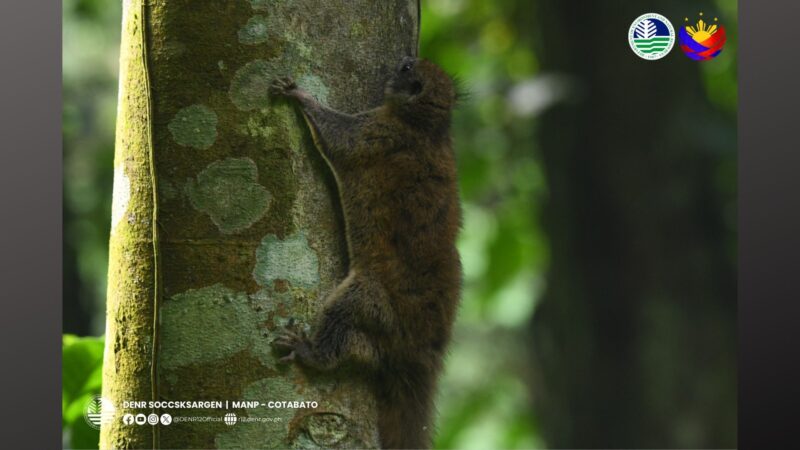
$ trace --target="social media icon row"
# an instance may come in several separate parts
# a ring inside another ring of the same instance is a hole
[[[165,413],[160,416],[154,413],[147,415],[141,413],[135,415],[128,413],[123,415],[122,422],[126,425],[142,425],[146,424],[155,425],[160,422],[163,425],[168,425],[172,423],[172,418],[170,414]]]

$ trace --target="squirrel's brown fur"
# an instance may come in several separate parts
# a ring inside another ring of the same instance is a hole
[[[283,358],[315,370],[330,371],[347,365],[367,374],[374,385],[379,405],[379,429],[382,448],[430,448],[433,399],[460,297],[462,270],[455,243],[461,220],[455,162],[450,135],[451,112],[457,97],[450,78],[430,61],[405,58],[387,84],[383,106],[351,116],[323,106],[287,78],[274,81],[272,91],[298,101],[318,147],[336,176],[345,221],[350,263],[349,274],[328,297],[311,338],[287,329],[272,343],[275,348],[289,355]]]

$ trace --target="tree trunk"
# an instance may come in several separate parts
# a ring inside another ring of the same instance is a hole
[[[377,447],[375,401],[363,383],[308,376],[296,368],[279,364],[269,347],[273,332],[294,318],[301,327],[309,327],[325,296],[347,272],[346,247],[334,179],[315,148],[299,113],[290,104],[267,96],[268,84],[277,76],[290,75],[320,100],[340,110],[355,112],[378,105],[389,72],[403,55],[416,54],[418,21],[417,0],[375,1],[252,0],[248,1],[128,0],[124,3],[112,225],[110,253],[103,394],[123,413],[170,413],[173,417],[238,415],[239,423],[231,427],[221,421],[126,427],[119,419],[101,429],[101,448],[214,448]],[[122,409],[122,401],[168,400],[317,401],[315,409],[140,409]],[[242,423],[243,418],[268,418],[276,421]]]
[[[735,186],[735,118],[714,109],[706,99],[698,63],[682,55],[678,44],[664,60],[652,62],[639,59],[628,47],[625,36],[632,20],[649,10],[634,2],[590,3],[577,10],[567,1],[541,0],[532,29],[539,30],[541,70],[566,76],[574,95],[544,115],[538,127],[550,198],[545,213],[545,226],[551,241],[551,264],[547,291],[532,324],[538,373],[534,390],[535,409],[548,445],[557,448],[728,448],[736,446],[736,383],[734,238],[725,219],[733,201],[731,191],[721,195],[720,186]],[[700,11],[713,12],[713,8],[682,1],[663,12],[677,29]],[[718,60],[701,64],[721,64],[728,47]]]

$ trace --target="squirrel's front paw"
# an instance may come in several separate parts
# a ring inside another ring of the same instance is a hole
[[[280,331],[275,339],[271,342],[271,346],[280,354],[284,355],[279,361],[282,363],[289,363],[294,361],[300,356],[305,355],[309,352],[310,346],[310,342],[305,333],[292,330],[287,328]]]
[[[273,81],[270,86],[270,92],[274,95],[278,95],[291,96],[297,90],[297,86],[293,79],[287,76],[288,77],[281,77],[274,80]]]

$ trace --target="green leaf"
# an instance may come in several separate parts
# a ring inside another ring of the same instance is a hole
[[[80,449],[98,449],[99,437],[99,432],[87,424],[84,418],[85,409],[90,403],[93,397],[100,394],[101,390],[104,343],[103,337],[80,337],[72,335],[64,335],[62,341],[62,414],[64,442],[69,448]]]
[[[79,398],[87,394],[96,395],[100,393],[104,341],[102,337],[79,337],[71,335],[64,335],[62,351],[62,407],[66,410]]]
[[[64,429],[64,434],[66,435],[69,448],[76,449],[97,449],[99,446],[99,431],[91,427],[86,421],[83,414],[83,409],[92,396],[86,396],[83,402],[74,402],[75,411],[71,411],[71,417]]]

